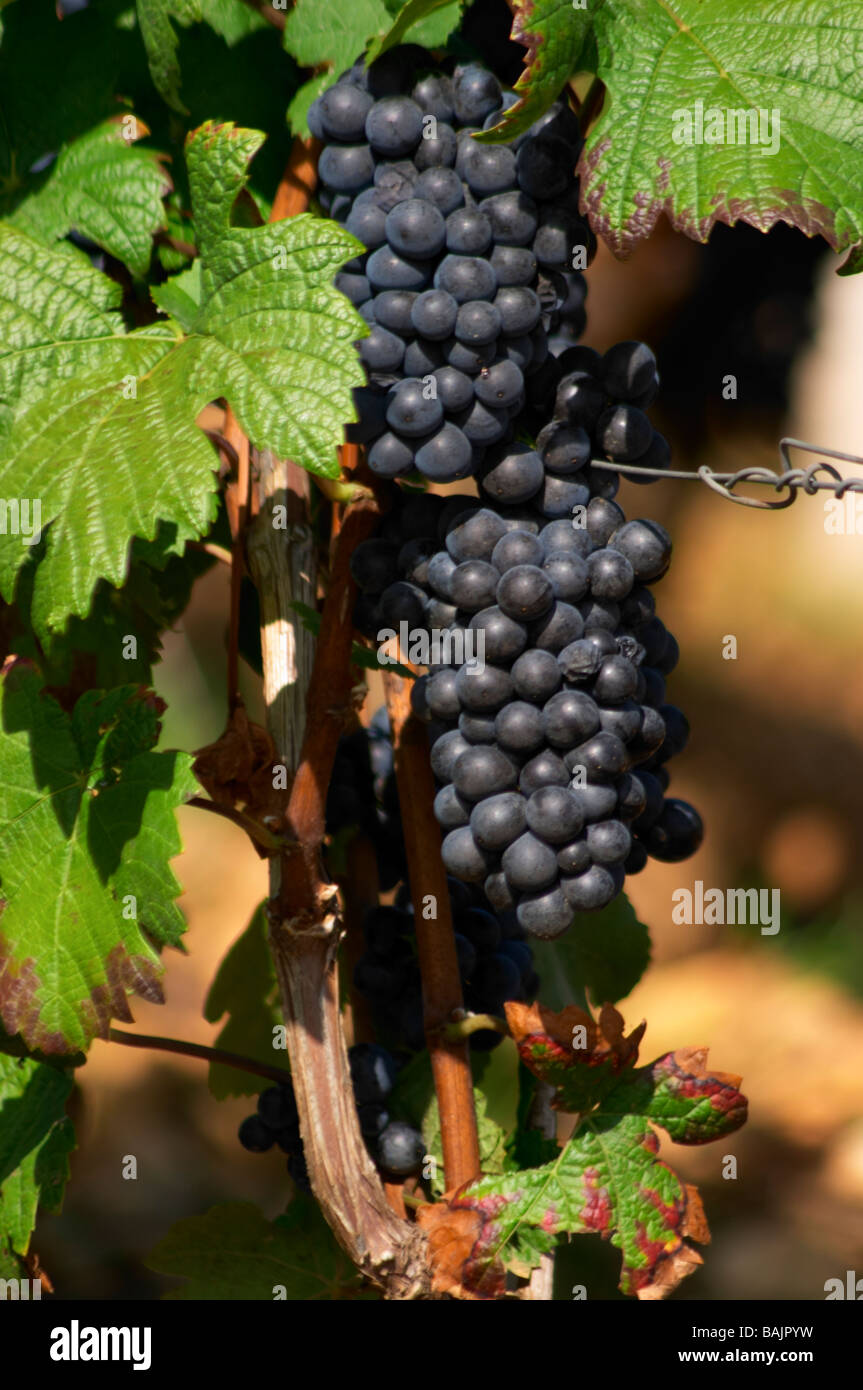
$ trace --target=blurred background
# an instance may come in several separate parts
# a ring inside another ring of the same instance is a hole
[[[863,497],[844,534],[827,533],[824,493],[777,513],[735,507],[698,483],[622,484],[618,500],[630,516],[652,516],[671,530],[676,548],[670,572],[657,588],[658,612],[680,641],[681,661],[669,682],[669,698],[685,710],[692,728],[690,746],[673,765],[672,791],[699,806],[708,829],[702,851],[685,865],[654,864],[626,883],[635,908],[651,930],[654,960],[644,980],[620,1007],[630,1025],[648,1019],[643,1060],[683,1045],[708,1044],[713,1067],[742,1074],[751,1119],[731,1140],[692,1150],[663,1143],[662,1156],[701,1190],[713,1236],[703,1267],[674,1294],[675,1299],[824,1299],[824,1280],[863,1268],[863,703]],[[765,236],[745,228],[718,227],[705,247],[676,234],[665,222],[626,264],[601,249],[589,273],[587,343],[601,351],[622,338],[645,338],[657,351],[664,387],[651,417],[672,443],[674,466],[732,471],[752,464],[779,468],[778,442],[785,433],[830,448],[863,453],[863,277],[837,278],[837,259],[822,245],[781,226]],[[252,1200],[271,1218],[283,1208],[287,1185],[283,1155],[248,1155],[235,1138],[250,1101],[211,1101],[203,1063],[96,1042],[82,1072],[76,1112],[79,1145],[64,1212],[40,1221],[33,1244],[63,1298],[155,1298],[172,1283],[146,1271],[141,1261],[175,1221],[223,1200]],[[174,867],[183,885],[188,955],[167,951],[164,1007],[133,1001],[134,1030],[212,1043],[220,1026],[205,1023],[201,1008],[216,967],[266,892],[266,871],[237,828],[189,808],[180,814],[185,851]],[[200,748],[222,732],[227,572],[219,567],[200,580],[187,613],[166,640],[156,688],[167,702],[162,746]],[[700,879],[709,887],[765,886],[781,890],[781,931],[772,937],[752,928],[673,925],[671,893]],[[615,1298],[619,1255],[593,1236],[574,1241],[560,1261],[559,1297],[583,1281],[590,1297]],[[123,1181],[123,1158],[137,1156],[138,1180]],[[737,1179],[722,1178],[725,1155],[737,1156]],[[723,399],[723,378],[736,376],[737,399]],[[722,658],[728,636],[736,637],[737,659]],[[254,679],[247,675],[250,711],[258,711]]]

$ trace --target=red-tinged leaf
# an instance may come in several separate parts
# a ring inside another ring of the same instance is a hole
[[[523,1274],[564,1235],[596,1233],[622,1252],[621,1291],[645,1299],[661,1299],[702,1261],[692,1242],[709,1242],[709,1231],[697,1189],[682,1182],[658,1155],[659,1141],[649,1123],[653,1121],[682,1143],[702,1143],[735,1131],[746,1119],[746,1103],[736,1076],[708,1072],[704,1048],[686,1048],[636,1070],[637,1050],[645,1025],[626,1036],[621,1015],[607,1004],[597,1020],[575,1007],[557,1014],[540,1006],[507,1005],[507,1019],[525,1065],[557,1089],[556,1108],[579,1110],[583,1118],[560,1155],[540,1167],[477,1180],[419,1213],[424,1228],[435,1236],[429,1243],[437,1288],[460,1298],[488,1298],[501,1286],[506,1267]],[[585,1047],[572,1049],[573,1028],[583,1030]]]
[[[576,1006],[570,1006],[558,1013],[537,1004],[506,1003],[507,1021],[523,1062],[541,1080],[555,1087],[558,1094],[552,1103],[555,1108],[580,1113],[590,1109],[616,1084],[622,1070],[634,1066],[638,1053],[638,1046],[646,1025],[642,1024],[626,1038],[623,1033],[623,1018],[612,1005],[604,1005],[598,1021]]]

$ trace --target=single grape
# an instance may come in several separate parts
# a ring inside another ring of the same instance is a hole
[[[506,533],[504,522],[496,513],[488,508],[479,507],[468,516],[458,518],[455,523],[448,531],[446,538],[446,549],[453,558],[459,562],[471,559],[490,560],[496,546]]]
[[[660,578],[667,568],[670,560],[672,545],[670,536],[660,524],[649,520],[633,520],[620,527],[610,543],[611,548],[617,550],[629,560],[637,580],[644,583]]]
[[[582,556],[586,557],[593,548],[589,535],[584,527],[576,525],[574,519],[568,520],[552,520],[542,527],[540,538],[546,556],[560,550],[571,550]]]
[[[436,482],[452,482],[468,475],[471,471],[473,457],[471,445],[461,430],[450,421],[446,421],[417,451],[415,457],[415,466],[422,475]]]
[[[538,566],[520,565],[507,570],[498,582],[496,597],[497,603],[507,615],[516,619],[530,621],[540,617],[550,609],[554,601],[553,591],[549,577]]]
[[[482,198],[506,192],[514,187],[516,180],[516,154],[506,145],[482,146],[469,139],[463,143],[462,159],[457,161],[456,167],[475,197]]]
[[[502,332],[508,335],[516,336],[529,334],[538,324],[541,313],[541,306],[539,298],[535,291],[524,286],[506,286],[499,289],[494,299],[494,306],[498,310]]]
[[[587,565],[584,559],[574,551],[570,550],[552,551],[542,559],[542,569],[549,577],[556,598],[568,603],[577,602],[586,594],[589,582],[589,574]]]
[[[589,739],[600,729],[599,711],[593,699],[582,691],[564,690],[552,696],[543,707],[542,714],[543,726],[547,740],[555,748],[568,749]]]
[[[473,806],[470,816],[470,827],[476,843],[484,850],[498,852],[504,850],[523,833],[526,827],[524,798],[516,792],[506,792],[489,797]]]
[[[437,793],[433,805],[435,817],[441,827],[446,832],[469,824],[471,811],[471,804],[460,796],[452,784],[448,784]]]
[[[581,615],[577,608],[556,599],[550,611],[535,623],[531,628],[530,639],[533,646],[555,654],[581,637],[584,629]]]
[[[624,877],[622,868],[595,864],[577,876],[562,875],[560,882],[562,891],[571,909],[578,912],[595,911],[607,906],[620,891]]]
[[[616,704],[631,699],[637,688],[637,668],[622,655],[612,655],[604,659],[595,678],[593,689],[597,701],[609,704]]]
[[[474,613],[494,605],[499,578],[497,570],[488,562],[474,559],[459,563],[452,576],[451,585],[453,600],[458,607],[468,612]]]
[[[510,790],[516,785],[515,765],[500,749],[484,744],[470,745],[465,743],[465,750],[456,757],[452,778],[459,792],[473,803],[504,791]]]
[[[457,313],[454,334],[459,341],[472,345],[482,345],[495,342],[501,331],[501,316],[495,305],[486,301],[478,300],[461,303]]]
[[[504,614],[497,605],[491,605],[475,613],[470,620],[468,629],[477,633],[477,639],[482,641],[481,657],[495,665],[509,665],[524,651],[528,641],[528,634],[525,626]]]
[[[607,820],[588,825],[586,835],[588,847],[594,863],[609,865],[623,863],[627,857],[631,847],[632,839],[629,829],[619,820]]]
[[[566,424],[559,421],[553,421],[541,430],[537,437],[536,446],[545,466],[554,472],[566,475],[574,473],[583,468],[591,459],[591,447],[590,438],[583,426]]]
[[[436,369],[433,374],[437,383],[438,397],[447,412],[456,412],[469,406],[474,396],[474,383],[471,378],[450,365],[445,365]],[[453,300],[454,309],[458,309]]]
[[[502,444],[488,456],[481,473],[481,485],[483,493],[498,504],[511,505],[526,501],[533,497],[542,485],[544,474],[541,459],[527,444],[515,442]]]
[[[626,770],[628,761],[626,746],[613,734],[601,730],[571,752],[575,764],[586,768],[588,781],[605,781],[617,777]]]
[[[539,649],[533,649],[520,655],[513,665],[511,674],[515,693],[520,698],[529,702],[542,705],[559,689],[562,683],[561,672],[554,656],[549,652]]]
[[[500,359],[487,368],[482,370],[474,383],[474,391],[478,399],[485,405],[491,407],[507,408],[518,402],[524,389],[524,376],[520,369],[513,363],[505,359]]]
[[[419,172],[434,167],[449,167],[455,164],[457,149],[456,134],[452,127],[444,121],[438,121],[433,133],[426,136],[425,130],[414,155],[414,162]]]
[[[616,462],[632,462],[645,452],[652,439],[653,428],[647,416],[638,407],[626,404],[612,406],[601,415],[596,427],[597,444],[603,455]]]
[[[462,711],[458,720],[458,729],[468,743],[490,744],[495,742],[495,728],[493,715],[485,715],[470,711]]]
[[[422,1165],[425,1153],[425,1145],[421,1134],[408,1124],[398,1121],[391,1121],[379,1136],[377,1144],[377,1162],[384,1171],[400,1177],[408,1176],[418,1172]]]
[[[514,530],[505,533],[497,543],[491,556],[491,560],[500,573],[519,564],[544,565],[544,554],[541,542],[538,537],[524,531]]]
[[[481,122],[493,111],[498,109],[502,96],[500,84],[492,73],[477,64],[470,64],[457,67],[453,78],[452,87],[456,118],[465,126]]]
[[[495,719],[495,735],[500,746],[506,751],[524,755],[536,753],[543,746],[545,739],[542,715],[537,706],[524,701],[511,701],[498,712]]]
[[[538,224],[537,206],[532,199],[520,191],[510,191],[484,198],[479,205],[481,210],[491,221],[496,246],[524,248],[531,242],[535,235]]]
[[[604,354],[601,366],[603,384],[610,396],[621,401],[633,401],[650,387],[656,373],[656,359],[647,345],[638,341],[629,340],[616,344]]]
[[[448,123],[452,121],[455,115],[454,95],[451,79],[441,74],[428,74],[418,81],[411,94],[413,100],[425,114],[434,116],[437,121]]]
[[[417,291],[425,289],[429,281],[430,269],[428,262],[410,259],[399,255],[389,246],[381,246],[370,255],[366,264],[366,271],[370,284],[376,292],[394,289],[403,289]]]
[[[399,255],[416,259],[430,258],[437,255],[445,243],[445,223],[439,208],[426,199],[414,197],[401,202],[388,213],[386,219],[386,234],[389,244]]]
[[[375,441],[368,454],[368,463],[371,470],[380,477],[395,477],[414,469],[414,451],[395,434],[388,432]]]
[[[471,442],[478,445],[493,444],[508,432],[509,424],[507,413],[484,405],[476,398],[467,409],[457,414],[455,418],[459,427]]]
[[[377,154],[389,159],[410,153],[416,146],[422,135],[423,113],[417,104],[408,97],[387,97],[376,102],[369,111],[365,123],[365,137]]]
[[[434,741],[430,754],[430,762],[434,773],[439,782],[444,783],[451,782],[455,764],[461,754],[471,747],[458,730],[450,730]]]
[[[417,179],[413,189],[414,195],[428,200],[434,204],[445,217],[464,204],[464,193],[461,180],[453,168],[441,166],[434,166],[423,171]]]
[[[428,434],[436,429],[443,421],[443,408],[436,396],[429,396],[423,383],[418,380],[406,379],[393,388],[386,414],[387,425],[400,436],[414,437]]]
[[[364,140],[365,122],[373,103],[373,97],[352,83],[339,82],[321,95],[318,105],[321,127],[325,137],[350,143]]]
[[[549,786],[569,786],[570,776],[562,759],[550,750],[547,749],[537,755],[523,766],[519,775],[519,789],[526,797],[542,787]]]
[[[556,886],[539,892],[529,892],[520,898],[517,909],[518,922],[529,936],[541,939],[553,939],[561,935],[571,926],[573,919],[573,912],[562,890]]]
[[[446,218],[446,245],[448,251],[456,255],[475,256],[483,256],[492,244],[493,237],[491,222],[477,207],[463,207],[455,210]]]
[[[371,183],[374,172],[374,158],[368,144],[341,145],[327,145],[322,152],[318,164],[318,173],[322,183],[337,192],[349,194],[357,192]]]
[[[415,292],[404,290],[389,290],[377,294],[374,299],[375,322],[391,332],[403,337],[412,335],[411,309],[417,297]]]
[[[456,689],[457,672],[451,668],[444,668],[430,675],[426,689],[426,702],[433,717],[446,720],[457,719],[462,707]]]
[[[498,710],[512,698],[512,682],[509,674],[505,669],[485,664],[478,664],[465,663],[458,672],[456,686],[461,703],[465,708],[484,713]]]
[[[447,254],[440,263],[434,275],[435,288],[440,288],[450,293],[459,305],[474,300],[492,300],[498,287],[495,273],[489,262],[482,258]]]
[[[441,857],[448,872],[466,882],[475,883],[482,883],[494,866],[494,857],[478,846],[468,825],[450,831],[444,838],[441,847]]]
[[[400,368],[404,357],[405,346],[402,339],[379,325],[373,324],[367,337],[359,343],[360,356],[370,372],[395,372]]]

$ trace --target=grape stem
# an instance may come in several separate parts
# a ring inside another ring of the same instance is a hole
[[[433,811],[435,790],[425,727],[411,714],[409,681],[388,669],[383,677],[393,743],[400,812],[404,834],[409,880],[415,908],[414,918],[422,984],[424,1023],[439,1109],[446,1190],[456,1189],[480,1174],[480,1157],[468,1046],[463,1036],[449,1037],[446,1030],[464,1010],[445,867],[439,853],[440,833]],[[429,917],[421,907],[426,902],[433,905],[434,917]]]
[[[274,1067],[235,1053],[179,1039],[127,1032],[110,1027],[108,1037],[109,1041],[132,1047],[152,1049],[187,1056],[244,1071],[283,1084],[291,1079],[289,1069]]]

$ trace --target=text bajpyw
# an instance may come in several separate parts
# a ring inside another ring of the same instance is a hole
[[[147,1327],[105,1327],[81,1326],[78,1320],[73,1319],[68,1327],[58,1326],[52,1329],[51,1335],[50,1358],[56,1361],[132,1361],[134,1370],[149,1370],[151,1363],[151,1329]]]

